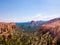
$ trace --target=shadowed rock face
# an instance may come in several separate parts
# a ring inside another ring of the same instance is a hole
[[[42,25],[39,30],[39,31],[43,31],[41,32],[45,33],[49,31],[52,36],[54,37],[58,37],[60,40],[60,18],[56,18],[56,19],[51,20],[47,22],[47,23]]]

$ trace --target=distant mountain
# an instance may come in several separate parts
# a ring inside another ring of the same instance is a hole
[[[33,21],[29,22],[21,23],[16,23],[19,27],[25,30],[32,31],[38,30],[41,25],[47,22],[48,21]]]
[[[55,36],[59,38],[60,40],[60,18],[56,18],[51,20],[50,20],[45,24],[41,25],[39,31],[43,31],[41,32],[45,33],[49,31],[49,33],[53,35],[54,38]]]

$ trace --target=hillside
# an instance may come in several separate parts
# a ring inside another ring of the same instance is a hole
[[[46,32],[45,34],[40,33],[39,35],[38,32],[38,31],[32,33],[31,31],[30,34],[20,28],[18,28],[18,26],[14,23],[10,23],[0,22],[0,45],[56,45],[57,43],[57,38],[50,37],[52,36],[48,33],[50,32]],[[35,22],[31,22],[31,23],[33,27],[33,23],[35,26]]]
[[[58,40],[60,40],[60,18],[56,18],[54,19],[53,19],[49,21],[45,24],[44,24],[40,27],[39,31],[43,31],[41,32],[43,33],[49,32],[50,33],[52,37],[57,37]]]

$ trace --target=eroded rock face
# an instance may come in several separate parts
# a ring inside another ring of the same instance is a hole
[[[50,34],[54,37],[58,37],[60,40],[60,18],[58,19],[54,19],[49,21],[45,24],[44,24],[40,27],[39,31],[42,31],[43,33],[50,32]]]
[[[45,24],[42,25],[39,30],[40,31],[43,33],[49,32],[53,38],[56,38],[57,42],[54,43],[59,44],[58,43],[60,44],[60,18],[58,19],[54,19],[49,21]],[[54,44],[54,45],[55,45],[56,44]]]
[[[17,27],[15,23],[8,23],[0,22],[0,37],[2,35],[4,37],[10,37],[14,34],[12,32],[17,30]]]

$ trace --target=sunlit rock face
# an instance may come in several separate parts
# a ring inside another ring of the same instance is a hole
[[[53,37],[58,36],[56,37],[60,38],[60,18],[55,18],[57,19],[53,19],[49,21],[45,24],[44,24],[40,27],[39,31],[42,31],[43,33],[50,32],[50,35],[51,33]]]
[[[3,37],[7,36],[5,37],[11,37],[13,35],[13,31],[14,33],[17,29],[17,27],[15,23],[10,23],[0,22],[0,37],[2,34]]]

